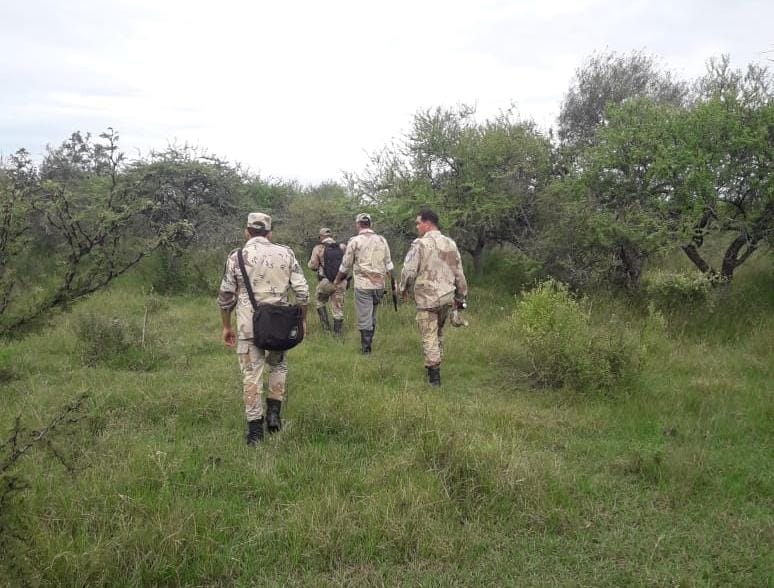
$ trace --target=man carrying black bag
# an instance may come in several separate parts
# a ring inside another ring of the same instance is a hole
[[[268,364],[268,388],[265,419],[268,432],[273,433],[281,429],[281,405],[285,398],[285,387],[287,372],[286,351],[257,347],[255,337],[267,333],[254,333],[253,320],[256,309],[265,317],[299,314],[301,333],[290,331],[286,335],[288,342],[286,348],[301,340],[306,329],[306,314],[309,297],[309,287],[291,248],[271,243],[271,216],[261,213],[249,213],[244,235],[246,242],[243,248],[232,251],[227,258],[218,297],[222,326],[222,338],[225,345],[236,349],[242,375],[245,411],[248,424],[247,445],[254,445],[263,439],[264,413],[262,400],[264,364]],[[293,291],[298,309],[289,308],[289,290]],[[237,332],[232,329],[231,314],[236,309]]]

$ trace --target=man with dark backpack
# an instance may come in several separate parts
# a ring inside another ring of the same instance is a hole
[[[298,311],[300,323],[296,329],[296,340],[300,341],[306,328],[306,312],[309,295],[308,284],[291,248],[271,243],[271,216],[259,212],[249,213],[244,235],[246,242],[244,246],[231,252],[227,258],[218,297],[222,327],[222,339],[227,347],[236,347],[243,380],[243,396],[248,429],[246,440],[248,445],[256,445],[264,437],[263,379],[264,367],[268,366],[268,388],[266,404],[266,429],[271,434],[281,430],[281,405],[285,398],[287,373],[286,346],[277,347],[266,343],[263,348],[257,345],[266,333],[254,333],[254,315],[259,318],[273,311],[291,310]],[[292,290],[298,308],[289,306],[289,294]],[[231,317],[235,311],[237,330],[233,331]]]
[[[335,242],[331,228],[321,228],[319,234],[320,243],[313,248],[308,267],[317,272],[318,280],[316,291],[316,308],[323,330],[327,332],[332,331],[326,304],[330,301],[333,318],[333,333],[336,337],[341,335],[344,316],[344,300],[346,289],[346,282],[342,282],[335,286],[334,282],[344,255],[345,245]]]

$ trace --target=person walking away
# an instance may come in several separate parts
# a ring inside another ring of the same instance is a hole
[[[264,436],[263,379],[264,367],[268,364],[268,390],[266,404],[266,428],[270,434],[281,430],[281,408],[286,396],[286,379],[288,370],[285,352],[260,349],[253,342],[253,307],[246,289],[238,258],[239,248],[228,254],[217,300],[222,324],[222,340],[227,347],[235,347],[243,380],[243,400],[248,429],[246,440],[248,445],[256,445]],[[293,292],[296,302],[301,308],[304,332],[306,329],[306,314],[309,297],[308,284],[292,250],[287,247],[272,243],[272,220],[269,215],[258,212],[249,213],[244,235],[245,243],[241,249],[246,272],[257,303],[284,305],[289,304],[289,292]],[[236,333],[232,328],[231,314],[236,313]]]
[[[432,209],[423,209],[416,216],[415,225],[419,238],[415,239],[406,255],[400,278],[399,291],[404,302],[412,289],[417,311],[416,318],[422,341],[422,347],[428,383],[433,386],[441,386],[440,368],[443,354],[443,328],[452,309],[463,308],[468,291],[459,251],[454,241],[440,232],[438,215]]]
[[[326,332],[331,332],[331,327],[327,307],[329,301],[333,318],[333,336],[341,336],[344,317],[344,299],[346,291],[346,281],[333,285],[343,258],[346,246],[335,241],[332,230],[324,227],[319,230],[319,242],[313,249],[308,264],[309,268],[317,273],[318,279],[316,290],[316,307],[322,328]]]
[[[372,227],[372,217],[366,213],[361,213],[356,216],[355,223],[357,234],[349,240],[337,275],[334,282],[338,286],[351,272],[354,277],[354,293],[356,320],[361,337],[361,353],[371,354],[376,325],[376,312],[385,290],[385,277],[389,274],[394,291],[395,282],[389,246],[385,238],[375,233]]]

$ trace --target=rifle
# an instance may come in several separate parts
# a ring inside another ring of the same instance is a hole
[[[398,298],[396,286],[394,278],[391,276],[390,281],[391,279],[391,289],[393,305],[395,312],[399,311],[398,310]]]

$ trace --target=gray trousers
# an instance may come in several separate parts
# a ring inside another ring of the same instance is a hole
[[[355,288],[354,293],[355,311],[358,330],[374,330],[376,322],[376,310],[384,294],[384,289],[359,289]]]

